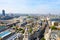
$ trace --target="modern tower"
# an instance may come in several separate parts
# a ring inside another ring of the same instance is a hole
[[[5,16],[5,10],[2,10],[2,15]]]

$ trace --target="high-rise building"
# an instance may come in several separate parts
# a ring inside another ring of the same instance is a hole
[[[2,15],[5,16],[5,10],[2,10]]]

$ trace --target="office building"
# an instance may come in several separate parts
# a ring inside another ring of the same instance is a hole
[[[2,10],[2,15],[5,16],[5,10]]]

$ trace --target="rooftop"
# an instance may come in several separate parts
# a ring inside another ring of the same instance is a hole
[[[50,38],[53,39],[51,38],[56,39],[58,36],[60,39],[60,30],[52,30]]]
[[[60,22],[60,18],[56,18],[54,19],[50,19],[50,21]]]

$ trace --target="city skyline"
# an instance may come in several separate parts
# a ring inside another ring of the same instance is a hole
[[[27,14],[32,13],[34,14],[35,13],[43,14],[41,13],[45,14],[50,13],[57,14],[58,13],[59,15],[60,11],[60,0],[7,0],[3,1],[5,0],[0,0],[0,14],[3,9],[6,10],[6,13],[29,13]]]

